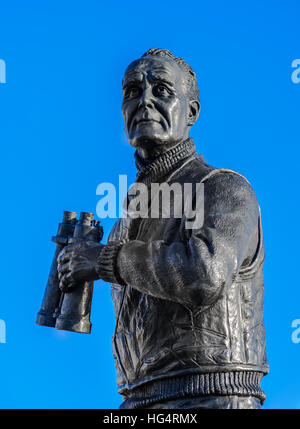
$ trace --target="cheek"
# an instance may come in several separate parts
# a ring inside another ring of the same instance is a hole
[[[122,105],[122,109],[121,109],[123,117],[125,123],[127,123],[129,118],[130,118],[131,112],[130,106],[126,106]]]
[[[179,127],[184,123],[186,122],[187,116],[187,107],[185,102],[184,104],[184,100],[176,99],[169,105],[169,109],[170,119],[172,124],[175,128]]]
[[[126,115],[127,109],[128,111],[126,103],[122,102],[121,109],[121,111],[124,118]]]

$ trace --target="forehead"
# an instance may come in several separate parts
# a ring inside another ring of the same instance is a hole
[[[175,61],[169,60],[165,58],[159,57],[147,57],[135,61],[129,65],[125,73],[123,80],[123,84],[124,84],[131,80],[142,80],[145,75],[150,79],[153,78],[156,80],[166,80],[175,85],[183,81],[184,79],[184,74],[179,65]]]

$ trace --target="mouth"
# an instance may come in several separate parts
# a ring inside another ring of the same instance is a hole
[[[152,119],[143,119],[135,121],[136,126],[137,125],[142,124],[147,124],[151,122],[159,123],[159,121]]]

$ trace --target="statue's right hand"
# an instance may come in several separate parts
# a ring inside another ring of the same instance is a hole
[[[104,246],[103,244],[96,243],[92,241],[82,241],[82,242],[71,244],[65,247],[59,254],[57,259],[58,267],[57,267],[60,284],[58,285],[63,292],[71,292],[77,284],[80,284],[85,281],[93,281],[99,279],[99,277],[96,270],[98,257]]]

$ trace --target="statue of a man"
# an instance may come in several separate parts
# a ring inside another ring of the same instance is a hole
[[[115,223],[106,245],[91,243],[67,246],[58,257],[61,289],[68,290],[68,285],[81,280],[95,280],[100,278],[111,283],[112,296],[116,315],[116,326],[113,338],[113,354],[116,362],[118,390],[123,397],[121,408],[259,408],[266,397],[260,386],[261,378],[268,372],[263,315],[264,284],[263,279],[264,250],[260,211],[254,191],[246,179],[232,170],[219,169],[207,164],[197,152],[189,133],[200,112],[199,93],[195,72],[184,60],[163,49],[150,49],[139,59],[130,64],[123,79],[123,98],[122,109],[128,141],[135,149],[135,161],[138,172],[136,182],[144,184],[148,188],[154,183],[204,184],[204,203],[203,222],[195,228],[187,228],[186,216],[176,217],[171,214],[168,218],[162,216],[122,217]],[[151,209],[153,193],[148,202]]]

